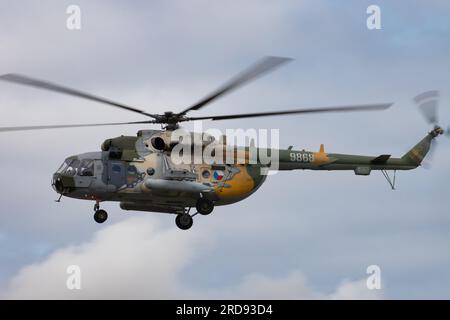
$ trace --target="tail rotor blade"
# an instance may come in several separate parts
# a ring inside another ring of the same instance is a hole
[[[439,93],[440,92],[436,90],[427,91],[422,93],[418,95],[413,99],[418,106],[420,111],[428,123],[433,125],[437,125],[439,121],[438,116]]]
[[[438,146],[438,142],[437,140],[433,140],[429,151],[426,157],[423,161],[421,165],[424,169],[431,169],[433,160],[435,156],[436,149]]]

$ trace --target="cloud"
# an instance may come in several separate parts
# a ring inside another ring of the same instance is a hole
[[[132,298],[167,298],[177,296],[178,286],[176,278],[193,257],[198,248],[209,242],[205,236],[201,237],[194,232],[186,233],[180,232],[175,228],[167,230],[160,230],[155,220],[147,217],[136,217],[117,224],[112,225],[96,233],[92,240],[81,245],[71,246],[58,250],[43,261],[23,268],[12,280],[9,287],[2,296],[10,298]],[[66,268],[71,265],[78,265],[81,269],[82,291],[69,291],[66,287]]]
[[[212,297],[220,299],[316,299],[333,299],[337,300],[342,299],[346,300],[367,299],[383,299],[383,290],[371,290],[367,289],[365,279],[354,281],[345,281],[336,288],[335,292],[328,294],[317,292],[310,287],[304,274],[299,271],[294,271],[282,277],[271,277],[256,273],[245,276],[239,284],[233,287],[215,290],[207,294],[201,293],[197,296],[201,298]]]
[[[183,270],[201,256],[203,252],[214,248],[214,238],[210,232],[182,232],[175,228],[162,228],[154,217],[142,216],[127,219],[98,231],[91,240],[79,245],[73,245],[56,251],[43,261],[22,268],[12,279],[7,287],[3,289],[0,297],[9,299],[184,299],[218,298],[225,299],[312,299],[328,298],[337,299],[382,298],[381,292],[368,291],[365,287],[365,280],[353,282],[345,282],[331,294],[317,293],[308,286],[305,276],[300,271],[294,271],[285,276],[271,277],[256,272],[245,276],[236,285],[220,288],[191,288],[183,283]],[[67,290],[66,283],[68,276],[66,267],[77,264],[81,270],[81,290]]]
[[[380,299],[383,297],[383,293],[382,289],[378,290],[374,289],[372,290],[368,290],[366,284],[366,279],[362,279],[357,281],[344,281],[337,289],[334,293],[329,296],[329,298],[334,300],[351,299]]]

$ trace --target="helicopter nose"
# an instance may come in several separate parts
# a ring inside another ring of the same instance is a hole
[[[59,193],[62,193],[64,189],[64,185],[63,183],[61,174],[57,173],[56,172],[53,176],[52,182],[52,186],[55,191]]]

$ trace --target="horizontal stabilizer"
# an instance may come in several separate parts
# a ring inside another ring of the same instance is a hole
[[[391,156],[392,155],[388,155],[384,154],[385,155],[381,155],[371,160],[371,163],[376,164],[382,164],[386,162]]]

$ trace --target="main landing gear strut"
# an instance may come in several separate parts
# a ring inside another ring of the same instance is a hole
[[[97,200],[95,205],[94,206],[94,212],[95,210],[94,216],[94,220],[98,223],[103,223],[107,220],[108,216],[107,212],[104,210],[100,209],[100,205],[98,200]]]
[[[214,202],[206,198],[202,197],[197,200],[196,207],[197,212],[191,215],[189,214],[190,210],[190,208],[184,210],[184,212],[182,213],[177,214],[175,221],[176,225],[182,230],[186,230],[192,227],[193,223],[193,217],[199,213],[202,215],[207,215],[209,214],[213,211],[214,207]]]

